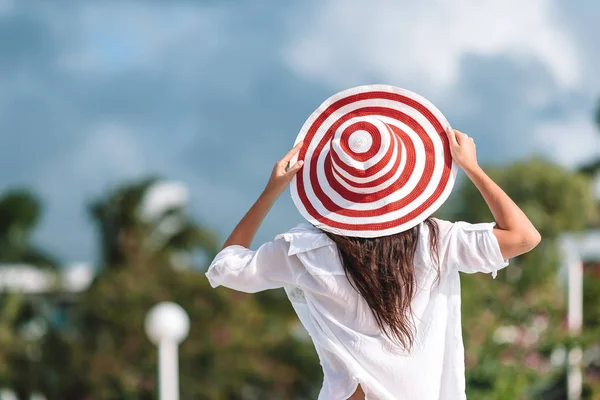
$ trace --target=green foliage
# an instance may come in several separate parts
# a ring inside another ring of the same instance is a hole
[[[136,182],[124,184],[116,188],[104,197],[93,202],[88,209],[90,215],[96,227],[101,242],[101,256],[100,265],[106,268],[114,268],[126,262],[130,254],[151,248],[156,254],[168,254],[175,255],[179,252],[186,253],[196,250],[204,252],[208,259],[216,254],[217,241],[213,233],[209,230],[190,219],[184,207],[173,206],[151,220],[143,218],[141,209],[142,203],[150,188],[160,181],[155,177],[150,177]],[[167,225],[176,227],[175,231],[164,234],[161,228]]]
[[[583,309],[583,324],[586,328],[583,335],[582,340],[584,344],[590,346],[598,342],[598,338],[600,337],[600,301],[598,300],[600,292],[600,278],[592,273],[588,273],[584,275],[583,290],[583,304],[585,305]]]
[[[462,320],[466,350],[468,398],[492,400],[530,398],[562,398],[552,396],[564,390],[564,382],[554,377],[549,359],[552,349],[558,344],[568,341],[564,320],[566,305],[564,291],[556,282],[560,258],[557,246],[557,237],[561,232],[581,230],[595,217],[595,204],[589,179],[585,176],[568,171],[543,159],[536,158],[504,167],[486,168],[486,172],[521,208],[541,233],[543,240],[533,251],[510,261],[511,265],[498,273],[497,279],[479,274],[461,276],[463,311]],[[456,193],[454,213],[442,217],[472,222],[493,221],[492,216],[480,193],[470,181],[466,180]],[[494,339],[503,327],[516,333],[516,337],[506,343]],[[599,287],[592,296],[598,297]],[[539,381],[546,381],[540,387]]]
[[[600,172],[600,157],[594,159],[579,167],[579,171],[589,176],[594,176]],[[600,129],[600,99],[597,104],[597,108],[596,109],[594,118],[598,128]]]
[[[555,238],[562,232],[567,231],[579,230],[585,228],[588,222],[595,217],[595,200],[593,195],[589,178],[585,176],[568,171],[555,164],[540,158],[535,158],[530,160],[516,163],[504,167],[486,168],[488,174],[522,209],[539,231],[544,239]],[[460,188],[454,201],[461,205],[452,217],[469,221],[492,220],[492,215],[476,187],[469,181],[465,179],[464,186]]]
[[[46,323],[44,311],[49,305],[48,300],[42,297],[28,296],[19,293],[4,292],[0,294],[0,387],[12,387],[22,400],[34,389],[39,388],[39,380],[43,373],[43,368],[38,364],[42,343],[40,335],[44,331]],[[37,247],[33,241],[33,232],[39,221],[42,209],[40,200],[32,193],[23,189],[14,189],[0,196],[0,264],[10,264],[14,268],[43,268],[47,274],[52,275],[58,264],[55,257]]]
[[[33,242],[32,238],[34,229],[38,223],[41,213],[41,203],[37,197],[32,193],[24,189],[15,189],[6,193],[0,197],[0,263],[23,263],[41,267],[55,268],[58,264],[55,258],[37,247]]]
[[[201,250],[211,258],[216,252],[216,241],[210,232],[189,218],[184,209],[170,209],[153,221],[147,221],[140,217],[140,203],[155,180],[149,179],[119,187],[94,203],[90,210],[103,242],[103,268],[89,290],[84,293],[71,313],[75,334],[54,337],[53,347],[47,346],[47,368],[54,372],[53,378],[43,381],[48,399],[81,399],[88,395],[103,399],[154,399],[156,395],[156,349],[147,339],[143,330],[144,317],[151,307],[160,301],[173,301],[186,308],[191,320],[190,336],[182,343],[180,354],[181,399],[241,399],[243,393],[251,393],[257,398],[314,399],[322,373],[312,344],[297,339],[291,335],[291,326],[298,321],[289,302],[281,297],[283,291],[250,295],[223,288],[212,289],[202,272],[207,266],[191,266],[181,269],[173,255]],[[163,221],[174,216],[181,222],[179,231],[174,231],[158,245],[148,245]],[[278,307],[273,308],[267,299],[277,298]],[[58,358],[54,348],[58,348],[62,355]]]
[[[0,197],[0,234],[7,239],[12,239],[16,242],[22,242],[30,231],[38,222],[41,211],[41,205],[39,200],[31,193],[26,190],[20,189],[16,189]]]
[[[207,265],[197,265],[195,254],[202,253],[210,261],[219,247],[213,232],[190,218],[184,206],[173,206],[151,220],[143,217],[140,208],[149,190],[159,181],[155,177],[120,185],[91,204],[88,211],[96,227],[100,245],[99,272],[91,287],[75,300],[57,292],[34,298],[13,294],[3,296],[0,311],[0,385],[14,388],[23,400],[33,390],[39,390],[49,399],[156,399],[156,350],[142,330],[147,310],[160,301],[173,301],[183,306],[191,316],[191,330],[180,351],[181,399],[316,399],[323,375],[313,345],[291,334],[298,321],[282,289],[249,295],[224,288],[212,289],[203,274]],[[587,329],[580,338],[570,339],[565,332],[565,298],[557,280],[559,257],[556,241],[559,233],[583,229],[596,217],[589,179],[538,158],[509,166],[486,169],[496,182],[521,206],[542,234],[543,241],[535,250],[516,259],[494,279],[484,274],[462,275],[462,322],[466,353],[468,399],[478,400],[531,399],[564,399],[565,371],[551,367],[549,360],[553,350],[561,344],[567,348],[577,343],[587,347],[596,344],[600,331]],[[40,201],[23,190],[0,197],[0,261],[26,261],[43,254],[30,241],[41,212]],[[454,212],[441,217],[472,222],[491,221],[492,217],[478,190],[467,180],[454,194]],[[585,325],[600,326],[600,309],[595,307],[600,289],[599,279],[585,279]],[[22,335],[32,321],[50,322],[48,308],[56,307],[67,320],[66,326],[48,325],[43,339]],[[592,398],[595,387],[586,386],[585,398]]]
[[[10,385],[13,380],[14,371],[11,369],[10,360],[13,354],[21,348],[20,339],[15,331],[16,321],[22,306],[23,299],[21,295],[15,294],[13,295],[3,295],[0,311],[0,384],[4,386]]]

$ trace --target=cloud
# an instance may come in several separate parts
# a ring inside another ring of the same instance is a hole
[[[14,7],[15,0],[0,0],[0,16],[3,14],[7,14],[11,12]]]
[[[102,191],[123,180],[144,176],[151,165],[147,157],[157,156],[148,153],[145,145],[134,128],[126,124],[113,121],[108,121],[91,126],[86,130],[82,130],[78,138],[73,141],[67,149],[52,149],[55,155],[43,163],[36,165],[31,182],[35,191],[43,198],[46,212],[36,235],[41,244],[68,261],[92,261],[96,238],[91,230],[91,221],[87,214],[87,207]]]
[[[536,147],[543,153],[549,156],[558,163],[571,168],[579,166],[582,162],[600,158],[600,135],[596,127],[588,114],[582,114],[563,121],[540,124],[533,134]]]
[[[344,86],[373,81],[384,82],[401,82],[430,90],[448,88],[458,79],[461,57],[469,54],[535,57],[548,68],[559,83],[566,87],[576,85],[581,78],[579,60],[569,32],[563,28],[561,19],[557,18],[552,0],[534,0],[525,2],[518,0],[491,1],[457,0],[452,2],[433,0],[414,2],[404,2],[384,0],[362,1],[331,0],[322,2],[292,19],[288,43],[283,53],[290,67],[299,73],[328,84]]]
[[[185,182],[190,186],[191,211],[199,219],[225,236],[262,188],[276,157],[291,145],[306,113],[314,104],[315,86],[303,82],[289,73],[278,59],[279,26],[284,6],[278,3],[266,10],[249,4],[194,2],[163,3],[127,2],[117,6],[83,1],[54,7],[17,5],[17,10],[0,21],[0,32],[17,39],[18,43],[0,42],[0,50],[8,72],[0,76],[0,152],[0,190],[17,185],[29,185],[43,197],[46,212],[37,236],[40,244],[68,260],[92,260],[96,242],[86,210],[88,203],[117,183],[149,173]],[[283,218],[267,223],[259,234],[259,240],[272,238],[281,228],[282,221],[293,223],[296,218],[291,201],[284,202]]]
[[[485,162],[506,162],[538,153],[549,155],[565,166],[572,167],[587,159],[600,156],[590,114],[599,90],[597,74],[591,72],[592,61],[600,58],[600,52],[586,43],[599,32],[595,20],[584,16],[585,28],[577,25],[578,17],[591,14],[592,3],[586,0],[569,9],[572,2],[553,0],[536,0],[523,3],[518,0],[480,2],[468,0],[448,2],[433,0],[414,2],[328,0],[320,3],[311,3],[312,7],[292,15],[283,56],[290,68],[300,75],[338,90],[349,86],[375,82],[395,84],[423,93],[440,108],[456,128],[469,132],[477,140],[480,158]],[[561,142],[561,131],[568,129],[580,140],[566,146],[554,145]]]
[[[113,122],[107,123],[94,127],[87,136],[83,144],[75,154],[71,166],[87,179],[95,180],[95,175],[125,177],[138,175],[149,167],[144,157],[143,149],[137,140],[135,132],[129,127]]]
[[[556,12],[561,18],[566,29],[571,32],[571,36],[577,39],[572,43],[582,61],[581,65],[584,76],[584,78],[581,82],[582,87],[600,92],[600,75],[597,71],[600,64],[600,49],[598,45],[598,38],[600,31],[598,23],[599,19],[600,5],[597,0],[555,0],[557,5]],[[599,94],[595,92],[595,97]]]
[[[454,127],[468,133],[478,142],[478,157],[484,162],[506,162],[525,157],[536,150],[537,143],[533,140],[531,132],[535,131],[538,125],[548,120],[559,121],[571,114],[571,101],[565,100],[565,95],[557,85],[548,69],[537,60],[523,60],[499,55],[489,56],[471,54],[461,59],[459,78],[447,95],[437,96],[435,101]]]
[[[184,53],[196,60],[201,53],[207,59],[218,49],[219,38],[224,34],[221,30],[222,23],[219,9],[207,6],[199,6],[192,3],[171,4],[167,6],[156,3],[123,2],[112,4],[86,2],[78,9],[75,29],[79,32],[70,50],[61,55],[58,61],[59,65],[67,71],[84,74],[108,74],[134,70],[144,70],[159,71],[175,61]]]
[[[469,3],[459,0],[451,6],[443,2],[418,3],[341,1],[319,2],[226,2],[191,1],[157,2],[128,1],[115,4],[87,0],[52,3],[13,2],[11,10],[0,15],[0,190],[24,184],[41,193],[45,203],[44,221],[38,235],[40,243],[66,260],[93,260],[96,239],[85,210],[86,203],[123,180],[154,173],[188,184],[190,191],[190,207],[195,217],[225,236],[261,192],[274,162],[288,149],[307,116],[335,89],[369,81],[386,80],[424,92],[454,123],[475,136],[482,159],[503,162],[532,151],[542,126],[585,118],[579,109],[589,109],[593,88],[581,71],[591,71],[589,56],[579,58],[582,47],[568,48],[573,40],[555,15],[549,0],[533,0],[533,5],[495,2],[472,3],[480,18],[466,13]],[[272,239],[277,233],[301,220],[287,193],[283,194],[259,231],[256,242]],[[393,36],[393,52],[387,44],[372,41]],[[444,27],[450,16],[464,27]],[[586,92],[572,89],[584,76]],[[507,29],[530,29],[525,38]],[[585,33],[593,37],[597,25],[587,24]],[[330,19],[337,13],[345,14],[346,20]],[[423,31],[422,41],[409,39]],[[580,10],[568,21],[571,28]]]

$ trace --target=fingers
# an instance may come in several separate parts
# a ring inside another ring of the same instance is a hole
[[[472,141],[474,140],[466,134],[457,130],[455,130],[455,134],[457,141],[458,145],[461,145],[470,139]]]
[[[303,141],[301,141],[295,145],[280,161],[281,164],[286,165],[300,149],[302,147]]]
[[[447,135],[450,141],[451,145],[458,146],[459,146],[469,140],[474,143],[474,139],[466,134],[458,130],[448,127],[446,130]]]
[[[446,130],[447,135],[451,144],[455,146],[459,145],[458,144],[458,142],[456,138],[456,133],[454,132],[459,132],[454,130],[450,127],[449,126]]]
[[[461,132],[460,133],[462,136],[462,140],[464,141],[469,140],[474,143],[474,139],[466,134]]]
[[[286,174],[291,175],[293,175],[298,172],[303,165],[305,163],[301,160],[297,162],[286,171]]]

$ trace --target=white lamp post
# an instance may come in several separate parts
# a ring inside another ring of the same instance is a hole
[[[188,336],[190,322],[189,317],[183,308],[177,304],[170,302],[162,302],[153,307],[148,313],[145,320],[145,329],[148,336],[152,342],[158,346],[158,355],[159,363],[158,367],[159,385],[159,400],[179,400],[178,345]]]

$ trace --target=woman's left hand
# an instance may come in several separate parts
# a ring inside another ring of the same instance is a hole
[[[273,169],[269,180],[264,191],[276,197],[280,195],[291,181],[294,175],[299,171],[303,164],[302,160],[299,161],[286,170],[290,161],[293,157],[300,149],[303,143],[304,142],[299,142],[280,160],[275,165]]]

